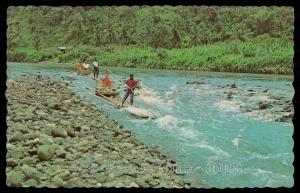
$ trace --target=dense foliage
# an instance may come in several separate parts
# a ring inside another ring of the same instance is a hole
[[[91,60],[95,57],[104,65],[170,69],[179,69],[248,72],[275,73],[292,73],[293,55],[293,27],[294,17],[292,7],[249,7],[179,6],[173,7],[169,6],[97,7],[29,7],[9,7],[8,12],[8,28],[7,32],[8,40],[8,61],[40,62],[44,61],[51,62],[78,62],[82,60]],[[56,49],[60,46],[67,46],[65,54]]]

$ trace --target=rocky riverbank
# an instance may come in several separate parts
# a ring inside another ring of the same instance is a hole
[[[8,79],[6,96],[8,101],[7,130],[7,153],[6,158],[7,162],[6,173],[7,177],[6,182],[8,186],[19,187],[84,187],[146,187],[187,188],[191,186],[181,173],[177,173],[175,168],[176,162],[157,151],[148,147],[136,139],[132,133],[113,120],[109,119],[107,115],[97,109],[95,105],[87,102],[71,91],[63,80],[39,76],[23,76],[19,79]]]

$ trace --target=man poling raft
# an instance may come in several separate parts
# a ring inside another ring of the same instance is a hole
[[[127,86],[127,90],[122,101],[122,102],[121,106],[123,107],[124,102],[125,102],[129,95],[130,95],[130,104],[133,105],[134,91],[134,90],[137,86],[138,85],[138,81],[134,79],[133,78],[134,75],[132,74],[130,74],[130,78],[126,81],[124,82]]]

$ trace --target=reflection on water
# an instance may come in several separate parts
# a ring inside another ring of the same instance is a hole
[[[273,187],[286,186],[293,186],[293,141],[292,137],[293,127],[291,122],[283,123],[268,119],[258,119],[253,115],[245,113],[241,110],[240,105],[251,105],[251,100],[265,100],[264,95],[257,93],[253,98],[243,94],[248,90],[255,88],[269,89],[267,93],[284,97],[291,100],[293,96],[292,77],[288,76],[260,75],[224,73],[180,72],[118,68],[109,68],[113,72],[110,77],[118,84],[120,79],[128,78],[129,73],[133,72],[136,78],[142,82],[142,87],[135,99],[135,106],[141,109],[149,109],[159,117],[154,120],[136,120],[125,110],[118,110],[100,100],[95,96],[84,89],[88,87],[95,87],[95,82],[89,77],[77,76],[75,72],[71,72],[75,65],[14,64],[8,63],[8,76],[14,77],[23,73],[30,73],[35,74],[39,72],[45,76],[70,77],[76,78],[71,85],[75,91],[89,100],[95,102],[99,108],[105,111],[112,117],[134,132],[140,140],[151,146],[159,147],[159,150],[176,160],[183,167],[188,166],[192,168],[187,174],[198,186],[213,187],[260,187],[269,186]],[[226,99],[226,86],[235,83],[237,87],[232,99]],[[187,81],[198,81],[202,84],[186,84]],[[119,92],[123,93],[123,88],[120,84]]]

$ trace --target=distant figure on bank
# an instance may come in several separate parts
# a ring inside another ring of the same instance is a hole
[[[122,107],[125,101],[128,97],[130,94],[130,102],[131,106],[133,104],[134,90],[137,86],[138,82],[137,80],[133,79],[133,74],[130,74],[130,78],[126,81],[124,82],[127,86],[127,90],[122,101]]]
[[[99,65],[96,59],[94,59],[94,62],[92,64],[94,68],[94,79],[97,80],[98,80],[99,70]]]
[[[83,65],[83,66],[86,72],[88,70],[89,66],[90,65],[84,62]]]
[[[112,83],[108,76],[108,72],[106,70],[105,76],[102,80],[102,82],[103,86],[107,87],[111,87],[111,83]]]
[[[82,75],[84,72],[84,67],[82,62],[78,64],[76,70],[77,70],[77,74],[80,75]]]

